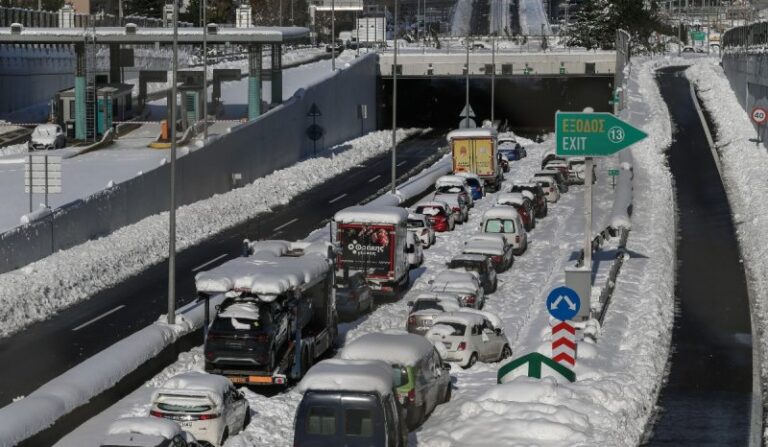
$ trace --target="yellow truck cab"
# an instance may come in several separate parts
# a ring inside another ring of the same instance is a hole
[[[478,175],[492,191],[498,191],[503,179],[502,171],[497,156],[497,133],[495,129],[482,128],[454,130],[448,134],[447,138],[451,148],[454,173],[469,172]]]

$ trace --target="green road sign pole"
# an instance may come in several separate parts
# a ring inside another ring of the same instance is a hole
[[[586,185],[585,198],[585,221],[584,244],[584,262],[583,267],[586,269],[591,269],[592,263],[592,246],[591,242],[592,224],[593,190],[593,160],[591,157],[587,157],[585,163],[585,176],[584,176]]]

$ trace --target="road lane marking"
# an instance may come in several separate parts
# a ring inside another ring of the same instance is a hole
[[[125,307],[125,305],[120,305],[116,307],[80,325],[72,329],[72,331],[77,331],[103,318]]]
[[[347,193],[344,193],[329,201],[328,203],[331,204],[336,202],[347,196]]]
[[[371,183],[382,177],[382,175],[380,174],[378,175],[377,175],[369,180],[368,179],[368,183]]]
[[[298,218],[295,218],[275,228],[274,229],[275,232],[277,232],[282,229],[298,221]]]
[[[396,167],[399,167],[404,164],[407,163],[407,160],[404,160],[396,164]]]
[[[229,255],[225,254],[227,253],[223,254],[222,254],[217,257],[206,262],[196,267],[190,271],[195,272],[204,268],[221,259]]]

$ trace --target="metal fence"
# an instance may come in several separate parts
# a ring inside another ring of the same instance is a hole
[[[740,26],[727,30],[722,36],[721,41],[724,49],[731,49],[735,50],[742,49],[748,49],[758,47],[762,48],[768,45],[768,22],[761,22]]]
[[[0,27],[10,27],[11,24],[16,23],[22,24],[26,27],[48,27],[55,28],[59,26],[59,11],[50,11],[34,10],[22,8],[14,8],[0,7]],[[163,19],[157,18],[131,15],[120,18],[111,14],[96,14],[92,15],[77,13],[74,16],[74,28],[80,28],[94,26],[100,27],[115,26],[123,26],[127,23],[133,23],[140,27],[163,27]],[[179,27],[191,27],[193,24],[186,22],[179,22]]]

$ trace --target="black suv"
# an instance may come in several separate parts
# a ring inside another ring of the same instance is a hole
[[[218,308],[218,312],[211,324],[205,343],[205,368],[208,372],[219,369],[255,369],[273,371],[280,354],[284,351],[293,331],[291,315],[293,311],[281,302],[263,302],[254,298],[227,298]]]
[[[536,218],[543,218],[547,216],[548,212],[548,205],[545,194],[540,184],[536,183],[532,183],[528,184],[513,184],[509,192],[515,192],[520,193],[524,191],[530,191],[534,196],[533,204]]]

